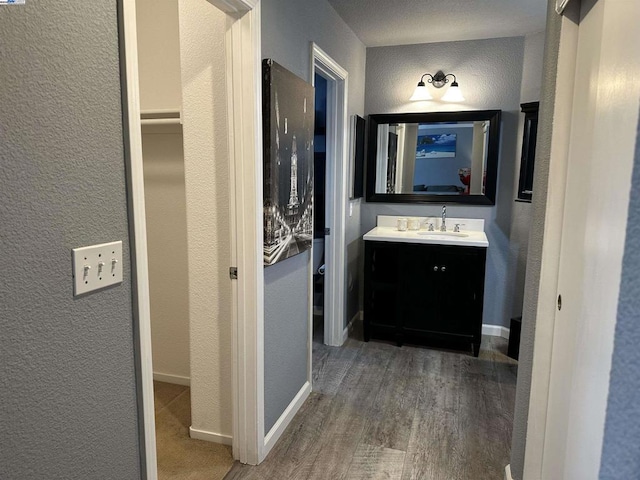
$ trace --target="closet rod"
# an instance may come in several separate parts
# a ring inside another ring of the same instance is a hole
[[[141,125],[181,125],[182,123],[181,118],[146,118],[148,119],[143,118],[141,121]]]
[[[182,124],[181,111],[173,109],[156,109],[154,110],[147,110],[141,111],[141,125],[178,125]]]
[[[179,118],[181,115],[181,111],[178,109],[151,109],[147,110],[141,110],[141,118],[149,119],[150,118]]]

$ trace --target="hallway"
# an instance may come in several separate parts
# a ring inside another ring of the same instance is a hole
[[[260,466],[252,467],[236,463],[225,480],[250,479],[395,479],[410,480],[427,479],[470,480],[503,478],[505,465],[509,463],[516,383],[517,363],[505,355],[507,343],[503,338],[484,336],[479,359],[460,352],[392,345],[373,341],[364,343],[360,332],[355,332],[341,348],[327,347],[314,340],[313,363],[313,391],[267,459]]]

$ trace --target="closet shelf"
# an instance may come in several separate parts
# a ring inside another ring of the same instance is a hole
[[[141,111],[141,126],[162,125],[182,125],[181,110],[165,109],[158,109],[156,110],[147,110]]]

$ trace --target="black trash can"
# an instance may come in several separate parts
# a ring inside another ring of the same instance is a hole
[[[512,318],[510,322],[510,330],[508,346],[508,356],[517,360],[518,360],[520,343],[521,329],[522,317]]]

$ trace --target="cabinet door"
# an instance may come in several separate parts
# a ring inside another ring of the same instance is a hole
[[[370,304],[370,308],[367,313],[368,321],[374,326],[387,327],[395,331],[397,324],[397,311],[398,305],[396,297],[396,291],[388,289],[374,289],[371,293]]]
[[[441,246],[438,250],[436,280],[438,295],[437,307],[438,315],[434,325],[438,331],[460,335],[468,335],[479,336],[481,331],[485,254],[484,249]]]
[[[365,316],[365,330],[367,329],[367,324],[392,328],[396,328],[397,309],[398,305],[397,298],[398,260],[399,250],[396,244],[384,242],[369,242],[365,243],[365,296],[364,300]],[[365,331],[366,336],[369,332]]]
[[[399,248],[397,244],[389,242],[366,242],[367,256],[368,264],[370,271],[370,279],[374,285],[386,284],[388,285],[392,284],[395,285],[397,281],[398,269],[398,262]]]
[[[484,272],[484,249],[442,246],[411,245],[402,250],[401,267],[402,287],[401,291],[402,303],[401,325],[406,329],[433,334],[445,334],[479,338],[481,330]]]
[[[434,269],[438,268],[437,252],[438,246],[418,245],[412,245],[408,244],[402,247],[400,262],[401,268],[399,273],[400,279],[402,304],[401,323],[402,327],[414,330],[433,331],[437,330],[436,324],[438,301],[437,273]]]

